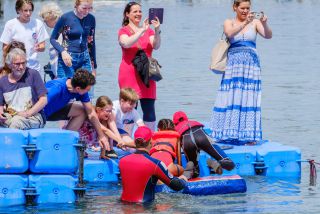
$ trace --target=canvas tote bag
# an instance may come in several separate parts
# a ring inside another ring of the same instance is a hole
[[[228,40],[223,33],[221,37],[212,50],[211,56],[211,60],[210,69],[215,73],[216,73],[220,74],[224,72],[226,67],[227,55],[228,49],[230,45],[229,41]]]

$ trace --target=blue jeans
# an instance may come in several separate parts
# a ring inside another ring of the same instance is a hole
[[[92,70],[90,58],[88,50],[85,51],[81,53],[76,53],[68,52],[69,54],[72,58],[72,66],[70,67],[66,66],[62,59],[61,54],[59,55],[58,59],[58,63],[57,74],[58,78],[63,78],[67,77],[68,78],[72,78],[74,74],[77,69],[82,68],[86,69],[90,72],[92,72]]]
[[[61,54],[59,55],[58,60],[57,77],[59,78],[63,78],[67,77],[68,78],[72,78],[74,74],[77,69],[82,68],[88,70],[91,74],[92,70],[92,69],[90,57],[88,50],[85,51],[81,53],[76,53],[68,52],[69,54],[72,58],[72,66],[70,67],[66,66],[62,59]],[[94,87],[91,87],[91,90],[89,91],[89,95],[92,100],[94,96],[93,91],[94,93]]]

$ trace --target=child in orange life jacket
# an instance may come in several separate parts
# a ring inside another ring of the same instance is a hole
[[[235,166],[233,162],[218,145],[212,143],[207,135],[203,129],[204,125],[198,122],[193,120],[189,120],[186,114],[182,110],[174,113],[173,117],[173,121],[175,126],[175,130],[181,135],[181,141],[184,152],[188,161],[192,161],[195,167],[193,177],[199,176],[198,156],[201,150],[203,150],[217,161],[211,159],[207,159],[207,163],[209,167],[213,169],[217,174],[222,174],[222,168],[228,170],[228,171],[232,170]]]
[[[178,158],[178,164],[180,161],[180,134],[177,132],[175,130],[173,121],[169,119],[161,119],[158,123],[158,131],[153,134],[152,141],[152,147],[150,151],[151,157],[158,159],[165,163],[170,173],[174,175],[174,176],[178,176],[182,175],[184,171],[183,167],[179,165],[174,163],[174,160]]]

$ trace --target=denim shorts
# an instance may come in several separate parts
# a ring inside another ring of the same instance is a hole
[[[58,63],[57,74],[58,78],[63,78],[67,77],[68,78],[72,78],[74,74],[77,69],[82,68],[86,69],[90,72],[92,72],[92,69],[90,57],[88,50],[85,51],[81,53],[76,53],[68,52],[69,54],[72,58],[72,66],[70,67],[66,66],[64,62],[63,61],[61,54],[60,53],[58,59]]]
[[[60,78],[72,78],[74,74],[77,69],[82,68],[88,70],[91,74],[92,70],[92,69],[90,57],[88,50],[85,51],[81,53],[76,53],[68,52],[69,54],[72,58],[72,66],[70,67],[66,66],[62,59],[61,54],[60,54],[58,58],[57,77]],[[89,92],[89,96],[91,100],[94,98],[94,87],[92,86],[90,91]]]

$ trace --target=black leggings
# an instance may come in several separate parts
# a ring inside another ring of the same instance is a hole
[[[145,99],[140,99],[140,103],[143,114],[143,121],[149,122],[153,122],[156,121],[155,106],[155,99],[143,98]]]
[[[194,140],[192,140],[192,136],[189,128],[182,136],[182,146],[185,154],[188,160],[188,161],[192,161],[197,168],[198,166],[198,156],[200,152],[200,149],[204,151],[219,162],[223,168],[227,170],[231,170],[235,167],[234,163],[230,160],[226,154],[219,146],[215,144],[211,144],[211,143],[209,139],[202,127],[197,126],[199,127],[192,127],[191,130],[192,131]]]

